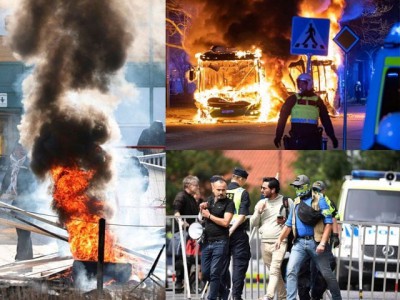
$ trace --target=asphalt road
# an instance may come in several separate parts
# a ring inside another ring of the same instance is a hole
[[[272,150],[277,149],[273,143],[276,127],[276,122],[264,123],[260,123],[253,119],[246,117],[241,117],[229,119],[219,119],[216,124],[200,124],[193,121],[196,113],[196,109],[191,107],[173,107],[167,109],[166,123],[167,127],[166,134],[166,144],[168,150],[199,149],[215,150],[216,149],[222,150],[226,149],[239,150],[260,150],[267,149]],[[331,118],[339,144],[338,150],[355,150],[360,149],[361,137],[365,114],[365,106],[361,105],[349,105],[347,112],[347,129],[346,148],[343,147],[343,132],[344,116],[342,112],[338,115]],[[332,143],[328,139],[328,150],[333,149]],[[285,135],[290,128],[289,121],[285,128]]]

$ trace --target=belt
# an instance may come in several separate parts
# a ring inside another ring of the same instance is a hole
[[[207,243],[210,244],[216,243],[228,240],[226,239],[221,239],[217,240],[210,240],[212,241],[207,240]]]
[[[314,238],[314,236],[300,236],[302,237],[298,237],[300,238],[308,240],[313,240]]]

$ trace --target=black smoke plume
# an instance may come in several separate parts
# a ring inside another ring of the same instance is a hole
[[[24,107],[25,111],[20,128],[22,142],[32,147],[32,170],[42,178],[52,166],[77,164],[81,167],[95,168],[98,172],[98,179],[103,182],[110,178],[108,155],[99,147],[109,139],[110,133],[107,117],[101,112],[66,103],[66,92],[91,89],[106,93],[109,87],[110,79],[125,63],[128,49],[134,39],[127,21],[121,14],[121,1],[111,0],[71,0],[67,1],[43,0],[22,0],[9,25],[10,31],[9,42],[12,49],[23,60],[34,65],[29,94],[24,96]]]
[[[196,52],[209,48],[213,45],[222,43],[225,46],[238,48],[242,50],[250,49],[254,46],[261,48],[264,53],[270,56],[287,58],[289,55],[292,17],[298,14],[298,7],[300,0],[277,1],[271,0],[236,0],[230,1],[208,0],[200,0],[194,1],[185,1],[186,8],[194,3],[199,4],[198,13],[192,20],[189,31],[185,38],[185,42],[188,49],[192,49]],[[288,51],[282,51],[282,49],[288,49]]]

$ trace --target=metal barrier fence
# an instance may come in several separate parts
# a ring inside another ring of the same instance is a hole
[[[158,166],[166,168],[166,154],[165,152],[163,153],[154,154],[139,156],[137,156],[139,160],[147,166],[147,164],[155,165]]]
[[[340,236],[341,243],[339,247],[334,249],[333,252],[337,259],[336,276],[341,287],[343,299],[398,299],[398,290],[400,255],[400,224],[384,224],[360,222],[339,222],[341,227]],[[188,275],[190,290],[185,286],[182,294],[176,288],[176,281],[175,264],[180,259],[175,251],[170,251],[179,248],[177,244],[182,242],[178,231],[174,234],[177,224],[172,216],[166,216],[167,230],[167,247],[169,251],[167,251],[167,291],[173,292],[169,294],[168,299],[206,299],[200,290],[203,286],[199,278],[201,278],[200,263],[201,257],[197,255],[191,259]],[[268,282],[268,270],[264,264],[260,253],[261,241],[257,230],[251,230],[249,234],[252,255],[246,277],[246,282],[243,294],[245,299],[257,299],[265,295]],[[182,216],[183,221],[196,218],[198,216]],[[324,298],[330,298],[330,293],[326,292]],[[187,227],[182,231],[187,235]]]

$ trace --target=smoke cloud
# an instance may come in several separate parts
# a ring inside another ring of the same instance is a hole
[[[238,48],[242,50],[249,49],[254,46],[261,48],[264,54],[277,57],[288,57],[290,46],[291,24],[292,17],[298,14],[298,6],[300,1],[293,0],[285,1],[280,1],[264,0],[258,1],[238,0],[226,2],[226,1],[211,0],[199,1],[186,1],[185,6],[192,6],[195,2],[197,5],[197,15],[193,17],[192,23],[189,31],[185,39],[185,44],[189,50],[194,52],[189,55],[193,57],[196,52],[203,51],[210,48],[212,45],[221,44],[225,46]],[[281,50],[288,49],[287,52]]]
[[[99,147],[111,137],[110,122],[107,116],[92,105],[86,105],[84,99],[79,103],[68,103],[69,91],[97,90],[106,95],[112,78],[125,63],[129,48],[133,41],[133,31],[124,13],[124,1],[100,0],[96,1],[86,0],[56,1],[50,0],[23,0],[10,19],[9,26],[9,46],[23,60],[34,65],[34,70],[31,76],[24,84],[24,106],[25,112],[20,126],[21,142],[28,148],[32,148],[32,170],[42,178],[53,165],[71,165],[72,161],[84,167],[96,169],[99,183],[109,180],[111,173],[109,169],[110,160],[106,153]]]
[[[292,17],[297,16],[303,16],[304,11],[313,12],[313,17],[324,18],[329,18],[328,12],[338,12],[339,17],[346,5],[344,0],[292,0],[284,1],[262,0],[237,0],[226,2],[215,0],[184,0],[184,6],[186,10],[194,11],[194,15],[188,32],[185,37],[184,43],[186,47],[190,51],[189,55],[192,60],[195,53],[204,51],[217,44],[244,50],[254,47],[261,48],[264,55],[270,58],[276,58],[286,60],[290,58],[290,43],[292,27]]]

